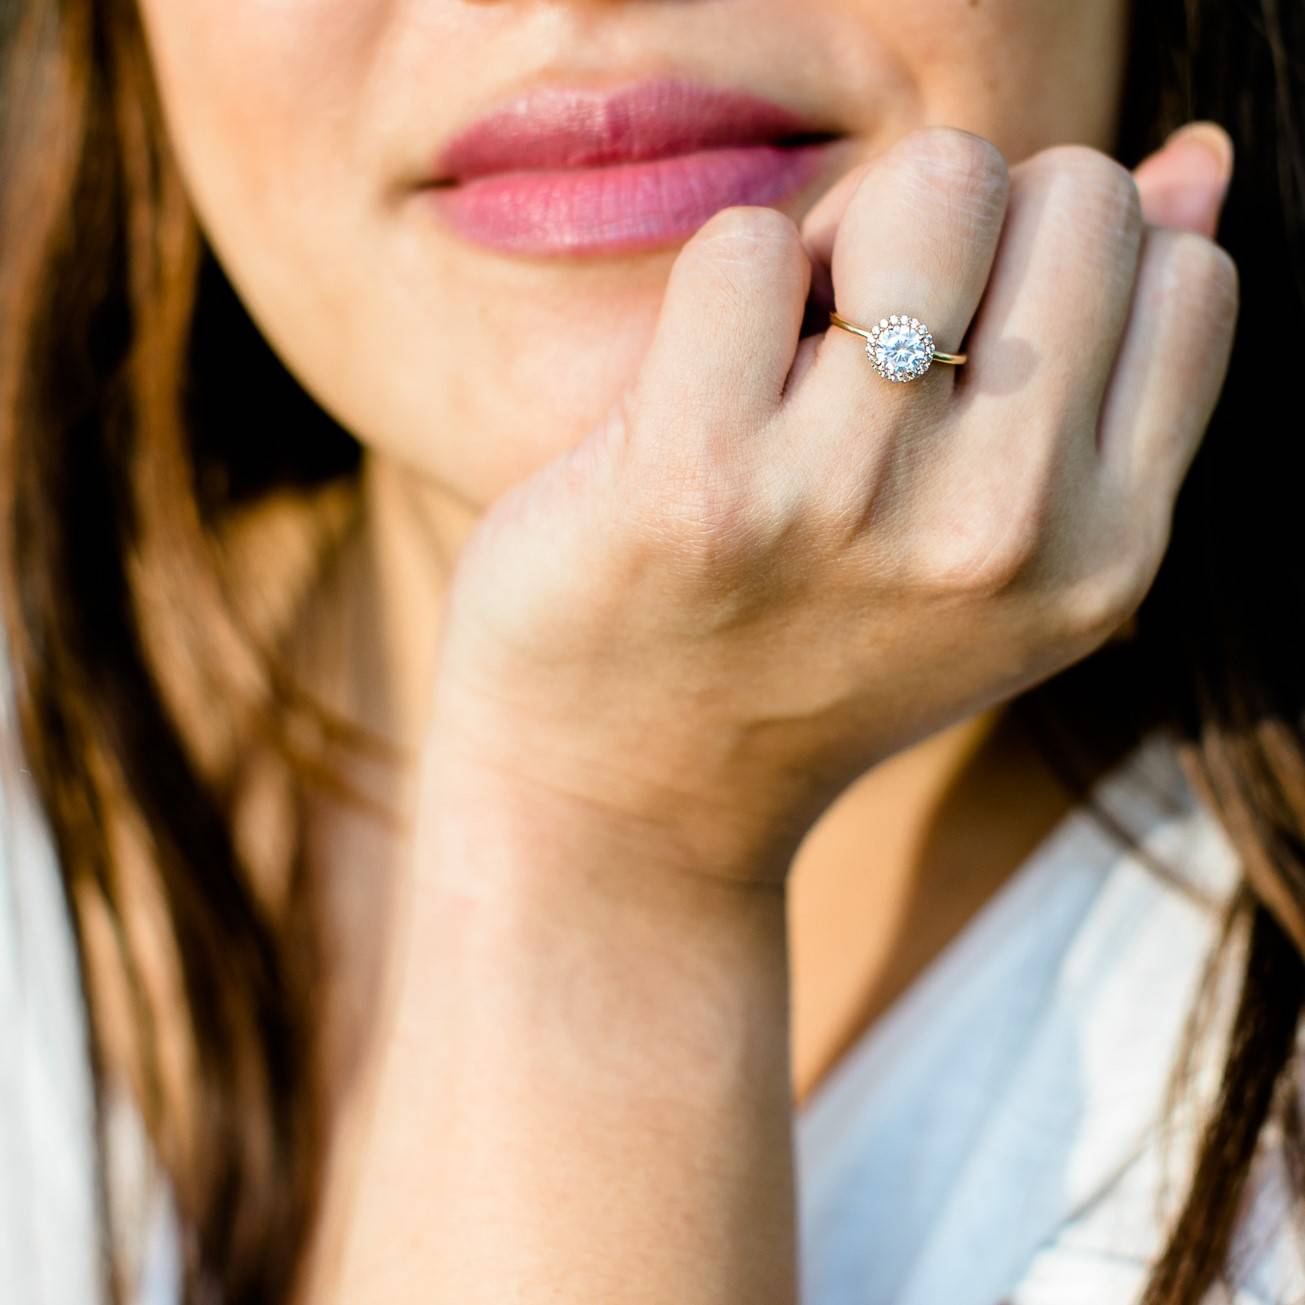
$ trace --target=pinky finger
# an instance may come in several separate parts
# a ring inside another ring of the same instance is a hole
[[[1237,264],[1223,248],[1199,233],[1149,225],[1144,231],[1130,315],[1103,402],[1099,428],[1099,450],[1107,477],[1128,502],[1173,502],[1204,435],[1225,380],[1235,332],[1239,300]]]

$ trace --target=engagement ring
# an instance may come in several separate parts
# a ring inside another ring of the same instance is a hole
[[[831,323],[866,339],[865,351],[876,371],[887,380],[898,382],[910,381],[922,376],[934,361],[955,365],[966,362],[967,355],[946,353],[935,349],[929,329],[916,318],[896,314],[880,320],[877,325],[866,329],[849,321],[830,310]]]

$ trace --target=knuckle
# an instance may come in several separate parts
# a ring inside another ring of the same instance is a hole
[[[923,561],[925,583],[931,591],[947,595],[993,598],[1007,594],[1019,586],[1031,570],[1040,553],[1040,536],[1032,514],[987,510],[973,512],[952,522],[948,528],[931,532]]]
[[[1165,229],[1156,233],[1164,248],[1164,269],[1161,281],[1161,294],[1164,302],[1182,304],[1181,312],[1206,312],[1216,320],[1233,319],[1237,316],[1240,294],[1240,279],[1236,261],[1227,250],[1198,232],[1181,229]]]
[[[800,231],[793,219],[781,210],[761,205],[733,205],[718,210],[699,227],[686,246],[712,257],[740,258],[756,254],[783,256],[801,247]]]
[[[922,187],[933,194],[942,189],[955,202],[958,195],[977,208],[991,209],[1004,207],[1009,187],[1010,176],[1006,159],[998,147],[986,138],[963,129],[949,126],[930,126],[911,131],[898,142],[896,149],[912,170]]]
[[[697,456],[687,454],[664,462],[652,492],[645,495],[635,519],[645,545],[650,545],[660,559],[682,576],[702,583],[726,585],[732,582],[756,551],[763,525],[761,509],[742,472],[729,460],[704,447]]]
[[[1045,147],[1030,157],[1025,166],[1073,178],[1081,184],[1112,192],[1118,195],[1141,198],[1131,171],[1112,156],[1092,146],[1075,142],[1066,142]]]
[[[1061,606],[1063,630],[1076,641],[1101,642],[1137,610],[1151,585],[1156,569],[1149,550],[1135,548],[1123,551],[1109,564],[1098,569],[1068,591]]]
[[[782,277],[800,279],[806,275],[807,260],[798,228],[793,219],[781,211],[764,206],[736,205],[716,211],[685,244],[677,261],[676,276],[682,276],[687,271],[700,286],[705,284],[711,294],[743,304],[750,302],[761,292],[772,293],[775,282]]]
[[[1129,234],[1140,233],[1144,220],[1140,191],[1130,170],[1103,151],[1080,143],[1064,143],[1045,148],[1034,155],[1024,165],[1056,194],[1064,209],[1080,224],[1091,223],[1095,229]]]

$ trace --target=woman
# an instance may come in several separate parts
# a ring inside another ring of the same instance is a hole
[[[1305,1291],[1287,1199],[1301,1159],[1293,1046],[1303,991],[1305,791],[1294,499],[1302,466],[1286,392],[1302,297],[1301,11],[1188,0],[1011,0],[794,6],[760,0],[669,6],[23,0],[7,42],[1,393],[10,730],[5,863],[9,1039],[1,1281],[12,1300],[401,1301],[1099,1302],[1195,1305],[1225,1281],[1243,1304]],[[99,1124],[84,1127],[88,1065]],[[70,922],[76,971],[58,966]]]

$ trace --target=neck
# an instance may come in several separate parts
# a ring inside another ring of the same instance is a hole
[[[320,605],[305,633],[305,662],[313,683],[319,684],[328,701],[355,722],[405,748],[418,747],[431,702],[437,639],[445,596],[461,547],[479,519],[480,509],[431,479],[419,475],[397,460],[369,452],[363,460],[359,522],[323,587]]]

